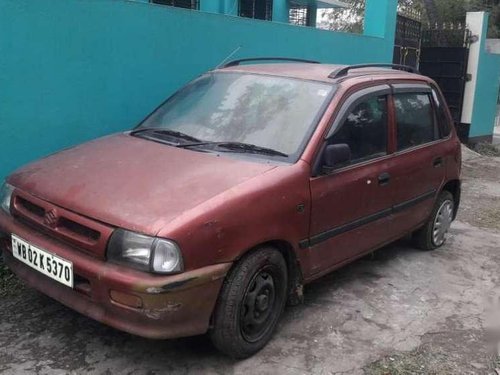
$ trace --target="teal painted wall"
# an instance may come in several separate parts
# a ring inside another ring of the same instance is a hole
[[[200,10],[205,12],[218,13],[223,13],[221,5],[221,2],[218,0],[208,0],[204,1],[200,1]]]
[[[289,4],[288,0],[273,0],[272,16],[272,20],[275,22],[279,22],[288,23],[289,21]]]
[[[381,1],[367,0],[365,5],[364,34],[367,35],[383,38],[385,37],[388,43],[385,43],[382,48],[385,50],[381,51],[384,55],[390,56],[390,61],[391,63],[394,51],[394,42],[397,18],[393,11],[396,9],[398,4],[398,0],[388,0],[388,6],[381,6]]]
[[[470,137],[475,137],[492,136],[494,132],[494,127],[497,110],[497,104],[500,87],[500,55],[486,52],[486,39],[488,23],[488,16],[484,23],[484,29],[482,35],[485,37],[480,41],[481,45],[481,51],[479,59],[479,65],[475,98],[474,99]]]
[[[383,37],[379,29],[375,36],[338,33],[283,24],[187,10],[139,2],[115,0],[1,0],[0,8],[0,178],[26,162],[93,138],[132,127],[176,89],[193,78],[218,64],[237,47],[242,46],[235,57],[262,56],[285,56],[306,58],[336,63],[389,62],[392,58],[393,29],[384,28],[390,34]],[[378,8],[373,7],[369,18],[374,22],[382,22],[376,17],[379,13],[385,21],[391,13],[395,23],[396,0],[368,0],[379,4]],[[225,0],[224,9],[228,11],[231,1]],[[368,35],[374,27],[368,26]]]
[[[475,98],[471,128],[470,137],[492,136],[494,131],[494,127],[497,110],[497,103],[500,87],[500,55],[492,54],[484,52],[480,59],[480,68],[478,74],[478,79]]]

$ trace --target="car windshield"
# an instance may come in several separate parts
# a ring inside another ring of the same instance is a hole
[[[248,145],[290,156],[299,152],[311,131],[315,121],[320,114],[334,87],[330,84],[318,82],[272,76],[238,73],[209,73],[195,80],[176,93],[134,130],[135,134],[144,134],[148,129],[153,132],[147,136],[160,137],[161,133],[179,137],[178,145],[182,146],[194,141],[193,146],[203,148],[215,143],[235,143]]]

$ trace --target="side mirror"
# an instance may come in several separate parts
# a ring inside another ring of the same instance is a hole
[[[329,169],[337,168],[343,166],[351,161],[351,150],[348,144],[334,144],[332,145],[328,145],[325,149],[323,159],[325,167]]]

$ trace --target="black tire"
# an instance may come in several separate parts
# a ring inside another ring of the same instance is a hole
[[[263,247],[252,252],[242,258],[233,268],[225,280],[216,305],[213,317],[213,327],[210,332],[211,339],[215,347],[230,357],[237,359],[246,358],[254,354],[264,347],[271,338],[284,308],[287,297],[287,266],[282,254],[277,250],[271,247]]]
[[[446,191],[442,191],[439,195],[429,219],[424,226],[417,231],[413,235],[413,240],[416,247],[424,251],[431,251],[443,246],[446,241],[446,234],[444,237],[443,242],[436,243],[434,239],[434,233],[436,219],[438,214],[445,203],[450,203],[453,210],[455,209],[455,205],[453,196],[450,192]]]

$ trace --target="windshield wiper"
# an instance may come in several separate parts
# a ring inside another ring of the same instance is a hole
[[[177,147],[181,148],[185,148],[201,146],[213,146],[231,151],[250,152],[248,153],[262,154],[274,156],[288,157],[289,155],[273,149],[259,146],[252,144],[245,143],[239,142],[210,142],[200,142],[185,144],[178,145]]]
[[[148,127],[146,128],[139,128],[131,132],[130,135],[133,135],[141,133],[146,133],[146,132],[155,134],[160,135],[164,135],[169,136],[180,139],[186,140],[192,142],[201,142],[200,140],[194,137],[184,133],[177,131],[169,129],[156,128],[152,127]]]

